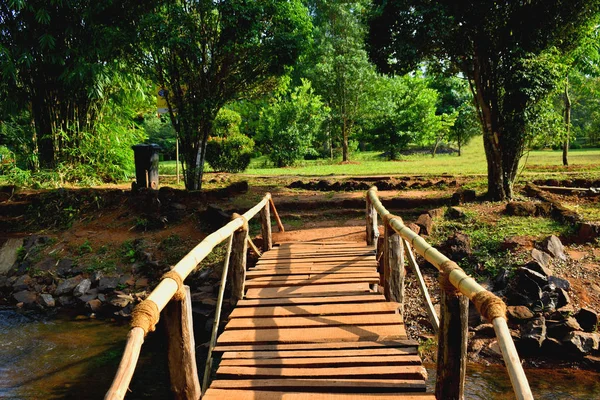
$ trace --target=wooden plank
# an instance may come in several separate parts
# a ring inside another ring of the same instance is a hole
[[[283,378],[304,377],[322,377],[326,378],[333,377],[366,377],[380,378],[387,376],[391,376],[397,379],[426,379],[427,373],[423,366],[368,366],[346,367],[303,368],[283,367],[250,367],[222,366],[217,369],[217,379],[221,379],[227,375],[239,377],[250,376],[257,378],[279,377]]]
[[[287,280],[292,281],[312,279],[319,279],[323,280],[328,279],[336,279],[359,278],[379,276],[375,270],[367,270],[369,271],[349,272],[331,274],[327,272],[300,274],[302,275],[284,276],[278,275],[268,276],[248,277],[248,280],[255,282],[283,281]]]
[[[309,267],[289,268],[259,269],[260,270],[251,269],[246,273],[247,279],[263,276],[290,275],[297,275],[310,274],[314,275],[327,274],[336,274],[359,273],[369,273],[376,272],[376,268],[372,266],[356,267],[343,267],[332,266],[334,267],[322,268],[313,268]]]
[[[333,258],[344,257],[348,258],[375,256],[374,251],[371,250],[367,251],[349,251],[341,252],[343,251],[320,252],[289,252],[273,254],[266,254],[260,257],[260,260],[286,260],[290,259],[323,258]]]
[[[359,325],[354,326],[334,327],[317,327],[302,329],[285,329],[227,330],[222,333],[217,342],[221,344],[266,343],[300,343],[323,342],[351,341],[370,340],[368,341],[406,339],[406,332],[403,325],[371,325],[367,326]]]
[[[310,268],[314,270],[319,269],[325,270],[330,268],[341,267],[346,267],[377,268],[377,264],[376,261],[349,261],[339,262],[317,263],[300,261],[292,263],[282,263],[257,265],[249,270],[285,269],[289,269]]]
[[[263,265],[276,263],[295,264],[304,262],[321,263],[336,263],[341,262],[376,261],[375,255],[370,255],[366,256],[359,256],[353,257],[349,256],[339,257],[325,257],[321,256],[313,257],[300,258],[288,259],[283,260],[278,258],[272,259],[265,259],[261,257],[257,263],[257,265]]]
[[[295,286],[302,287],[320,285],[329,285],[333,283],[339,284],[354,283],[368,283],[375,284],[379,282],[379,277],[367,276],[362,277],[358,276],[352,277],[353,276],[348,277],[328,278],[315,277],[304,279],[288,279],[282,280],[278,279],[264,280],[251,280],[246,282],[245,286],[247,289],[260,288],[283,287]]]
[[[425,391],[426,385],[425,380],[393,379],[323,379],[290,378],[286,379],[254,379],[232,380],[216,380],[211,384],[211,388],[216,389],[271,389],[276,388],[280,390],[298,390],[305,387],[307,391],[328,390],[338,392],[342,389],[349,389],[354,391],[358,389],[369,389],[375,392],[388,392],[392,391],[399,392],[418,392]]]
[[[276,391],[271,391],[223,389],[210,388],[203,397],[203,400],[221,400],[225,399],[246,400],[361,400],[365,399],[372,400],[381,400],[398,399],[399,395],[395,393],[322,393],[300,392]],[[425,393],[411,393],[409,394],[403,394],[401,398],[404,400],[436,400],[433,395]]]
[[[370,292],[369,283],[341,283],[339,284],[334,284],[314,286],[303,286],[298,287],[292,286],[284,286],[276,288],[262,288],[248,289],[245,297],[249,299],[258,298],[276,298],[287,297],[310,296],[321,296],[325,297],[330,296],[346,296],[350,295]]]
[[[337,255],[352,254],[374,254],[376,249],[369,247],[358,247],[356,248],[340,248],[306,249],[275,249],[271,251],[265,253],[264,257],[273,257],[293,255],[329,254]]]
[[[350,314],[357,315],[362,314],[385,313],[395,312],[398,308],[400,304],[388,302],[383,302],[379,303],[353,304],[317,305],[291,306],[279,306],[255,307],[251,308],[247,307],[238,307],[233,310],[229,317],[231,319],[237,318],[258,317],[284,317],[288,316],[323,315],[337,315]]]
[[[328,350],[290,350],[268,351],[232,351],[223,353],[222,359],[268,359],[289,358],[318,357],[330,357],[328,358],[355,356],[386,356],[409,355],[415,355],[419,353],[417,347],[410,347],[396,348],[385,347],[381,348],[355,349],[345,349],[341,352],[340,349]]]
[[[414,365],[421,365],[420,357],[418,355],[380,356],[376,357],[370,356],[327,357],[284,358],[274,359],[233,359],[221,360],[220,367],[242,366],[263,367],[299,368],[316,367],[348,367],[389,365],[387,366]]]
[[[246,400],[361,400],[365,399],[372,400],[381,400],[398,399],[398,394],[394,393],[322,393],[300,392],[276,391],[271,391],[223,389],[210,388],[203,397],[203,400],[221,400],[225,399]],[[401,398],[404,400],[436,400],[433,395],[425,393],[411,393],[409,394],[403,394]]]
[[[380,294],[378,294],[367,292],[346,296],[330,297],[310,297],[310,296],[294,298],[295,297],[285,298],[259,299],[246,299],[239,301],[236,308],[249,307],[284,305],[315,305],[324,304],[347,303],[355,302],[359,303],[380,302],[385,302],[385,298]]]
[[[291,328],[295,327],[302,328],[328,326],[367,325],[403,324],[402,315],[389,313],[390,314],[375,314],[335,316],[312,316],[296,317],[258,318],[236,318],[230,320],[225,329],[249,329],[282,328]]]
[[[237,345],[225,344],[217,344],[215,351],[223,352],[232,351],[238,352],[245,351],[255,352],[258,351],[287,351],[310,350],[337,350],[344,349],[345,352],[348,349],[379,349],[402,348],[418,346],[419,342],[405,338],[403,339],[375,341],[367,340],[351,342],[327,342],[313,343],[291,344],[280,343],[274,344],[241,344]]]

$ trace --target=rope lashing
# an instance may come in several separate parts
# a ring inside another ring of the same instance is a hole
[[[150,300],[144,300],[135,307],[132,313],[131,328],[138,327],[142,328],[144,332],[145,337],[149,332],[153,332],[158,321],[160,316],[160,311],[159,313],[158,307],[154,301]]]
[[[440,270],[439,278],[438,278],[443,290],[448,294],[455,294],[458,290],[450,281],[450,275],[452,271],[457,270],[462,270],[454,261],[448,260],[443,263],[439,266]]]
[[[398,219],[402,225],[403,223],[403,222],[402,218],[398,216],[391,213],[389,213],[382,216],[383,223],[384,221],[384,226],[390,226],[392,218],[393,219]]]
[[[234,220],[238,218],[242,218],[243,222],[243,224],[241,228],[239,229],[242,230],[249,231],[249,227],[247,219],[242,215],[235,213],[233,213],[231,217],[231,220]]]
[[[471,300],[474,304],[477,309],[484,318],[491,322],[496,318],[500,317],[501,318],[506,319],[506,305],[499,297],[488,291],[481,291],[474,296]]]
[[[168,278],[171,279],[176,282],[177,286],[177,290],[173,296],[172,299],[180,301],[184,299],[186,294],[184,287],[183,279],[181,277],[176,271],[172,270],[162,275],[164,276],[160,279],[164,279]]]

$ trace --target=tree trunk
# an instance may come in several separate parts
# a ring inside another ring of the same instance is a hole
[[[563,145],[563,153],[562,157],[564,166],[569,166],[568,159],[568,154],[570,137],[571,103],[569,92],[569,87],[568,76],[565,84],[564,97],[564,104],[565,108],[564,113],[564,119],[566,132],[566,136]]]
[[[342,148],[343,152],[343,157],[342,161],[344,161],[344,162],[349,160],[348,155],[349,150],[348,147],[348,131],[347,122],[346,118],[343,118],[342,134],[343,138]]]

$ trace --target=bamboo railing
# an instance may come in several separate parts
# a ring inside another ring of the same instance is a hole
[[[232,301],[235,302],[243,297],[246,268],[246,255],[248,242],[255,248],[248,235],[248,221],[260,212],[261,219],[261,229],[263,240],[263,251],[271,250],[272,244],[270,211],[273,211],[280,231],[284,230],[269,192],[260,202],[242,215],[234,214],[231,222],[209,235],[185,256],[165,275],[157,286],[144,301],[137,306],[132,314],[132,328],[129,332],[124,352],[113,382],[105,396],[105,400],[120,400],[124,398],[134,373],[146,334],[154,330],[154,326],[158,321],[160,312],[164,310],[163,316],[167,323],[169,369],[171,380],[171,387],[176,399],[199,399],[202,393],[195,360],[195,349],[189,287],[183,285],[183,281],[214,248],[225,240],[229,239],[215,315],[215,319],[206,368],[204,384],[207,385],[210,372],[212,350],[216,341],[224,293],[229,267],[232,271]]]
[[[383,271],[381,282],[388,301],[403,301],[404,259],[403,254],[405,249],[410,266],[416,271],[420,288],[426,299],[426,307],[435,330],[437,324],[438,342],[438,353],[437,376],[435,395],[437,399],[462,399],[464,395],[464,382],[466,369],[467,347],[467,316],[469,300],[473,302],[483,316],[492,322],[501,352],[517,399],[529,400],[534,399],[508,328],[505,315],[506,309],[504,302],[481,286],[454,263],[432,246],[416,233],[404,225],[401,218],[389,213],[378,198],[376,186],[368,190],[366,198],[367,244],[376,246],[379,234],[377,216],[380,215],[384,221],[385,233],[383,255]],[[440,271],[441,295],[441,320],[437,323],[437,316],[432,306],[411,248],[412,248]]]

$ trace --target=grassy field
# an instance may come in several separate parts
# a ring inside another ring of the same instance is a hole
[[[405,156],[399,161],[388,161],[381,157],[381,152],[364,152],[356,153],[351,156],[351,162],[343,164],[338,160],[321,160],[301,161],[297,166],[284,168],[274,168],[269,165],[267,157],[263,156],[252,160],[250,166],[244,173],[250,175],[264,175],[271,176],[294,175],[314,176],[337,175],[421,174],[439,175],[445,173],[455,175],[487,174],[487,167],[482,138],[477,138],[464,148],[461,158],[454,154],[441,154],[434,157],[427,155],[413,155]],[[561,151],[542,150],[544,151],[532,151],[523,158],[522,163],[525,167],[525,172],[563,172]],[[600,172],[600,149],[570,150],[569,160],[571,165],[569,170],[581,172]],[[161,174],[175,174],[175,161],[161,162]]]

